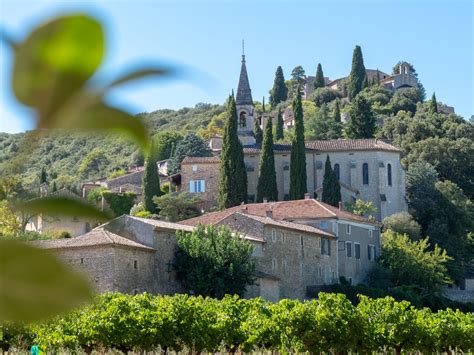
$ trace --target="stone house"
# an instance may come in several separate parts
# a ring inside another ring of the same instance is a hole
[[[89,218],[85,218],[77,216],[72,217],[68,216],[53,215],[37,214],[39,215],[32,216],[26,226],[26,230],[41,233],[54,232],[58,233],[63,232],[67,232],[73,237],[81,235],[90,231],[91,229],[99,224],[96,220]],[[42,196],[55,196],[66,197],[81,200],[83,199],[73,192],[65,188],[50,193],[46,193]]]
[[[315,272],[318,277],[323,273],[323,279],[301,279],[308,286],[335,283],[342,277],[353,284],[363,283],[368,272],[381,252],[380,237],[380,224],[369,221],[365,218],[334,207],[307,196],[304,200],[269,202],[242,205],[220,211],[210,213],[180,222],[182,224],[193,226],[199,223],[206,224],[220,225],[224,224],[238,231],[247,230],[257,223],[249,221],[265,217],[276,223],[288,224],[293,229],[287,242],[277,246],[277,250],[271,250],[271,259],[275,258],[278,265],[286,261],[286,265],[292,265],[293,271],[298,267]],[[317,253],[311,254],[306,248],[315,250],[322,246],[317,246],[317,239],[308,239],[307,244],[305,242],[309,236],[303,234],[301,228],[307,227],[316,228],[319,232],[319,239],[329,238],[328,245],[330,256],[336,258],[331,261],[337,264],[322,264],[313,258],[322,257]],[[298,241],[304,244],[300,254],[295,260],[289,252],[296,248]],[[239,217],[240,223],[236,224],[231,217],[237,212],[248,218],[242,223],[243,217]],[[271,248],[268,232],[262,234],[267,238],[266,248]],[[279,274],[275,275],[267,269],[260,270],[284,279],[283,275]],[[268,224],[270,230],[274,225]],[[313,259],[305,260],[305,256]]]
[[[176,231],[191,232],[198,223],[227,226],[254,245],[254,256],[256,264],[256,283],[248,288],[246,297],[261,297],[274,301],[284,298],[304,299],[308,287],[338,283],[340,275],[359,283],[372,263],[365,259],[364,251],[370,241],[363,232],[371,229],[374,248],[373,257],[379,253],[379,232],[377,226],[360,217],[343,211],[335,212],[316,200],[304,200],[275,203],[243,205],[177,223],[146,219],[124,215],[76,238],[34,242],[43,248],[50,249],[74,268],[86,274],[98,292],[118,291],[132,294],[146,291],[151,293],[168,294],[183,292],[172,267],[176,245]],[[360,244],[358,257],[352,264],[346,261],[342,274],[339,261],[345,252],[342,248],[352,241]],[[347,225],[351,225],[352,231],[348,234],[338,233]]]
[[[401,150],[382,140],[372,139],[346,140],[341,139],[329,141],[306,141],[306,156],[307,190],[312,198],[321,199],[322,191],[325,161],[328,155],[341,184],[342,202],[354,202],[357,198],[372,202],[377,209],[376,219],[380,220],[392,214],[407,210],[407,203],[405,197],[405,172],[401,164]],[[196,158],[188,157],[183,160],[181,168],[181,191],[202,195],[203,209],[208,210],[218,205],[219,157]],[[290,180],[290,168],[291,144],[274,144],[275,166],[279,201],[288,199]],[[260,159],[260,146],[244,146],[244,159],[247,170],[248,189],[247,193],[249,203],[255,201]]]

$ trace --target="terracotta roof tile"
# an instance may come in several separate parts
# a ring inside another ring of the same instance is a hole
[[[185,157],[181,164],[191,164],[208,163],[213,164],[221,162],[218,156],[213,156],[209,157]]]
[[[259,203],[243,205],[234,207],[224,210],[210,213],[180,222],[180,224],[195,225],[199,223],[208,224],[214,224],[225,218],[235,212],[241,212],[253,215],[266,217],[268,209],[272,211],[272,218],[276,220],[314,219],[331,218],[339,218],[369,224],[373,224],[365,218],[346,211],[342,211],[337,208],[313,199],[302,199],[302,200]]]
[[[123,237],[108,231],[102,228],[97,228],[89,232],[80,236],[72,238],[55,240],[43,240],[34,242],[38,247],[46,249],[60,249],[79,248],[110,245],[118,245],[126,247],[139,249],[147,251],[154,251],[155,249]]]
[[[399,149],[392,145],[389,141],[385,140],[377,139],[340,139],[336,140],[307,141],[305,144],[307,148],[313,149],[317,151],[352,151],[377,150],[392,151],[397,152],[401,152]]]

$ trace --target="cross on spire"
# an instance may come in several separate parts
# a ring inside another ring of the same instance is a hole
[[[245,58],[244,43],[244,39],[242,39],[242,62],[245,62]]]

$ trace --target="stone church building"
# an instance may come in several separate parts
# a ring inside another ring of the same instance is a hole
[[[376,219],[381,220],[388,215],[407,210],[407,203],[405,197],[405,172],[400,163],[401,151],[387,141],[376,139],[340,139],[328,141],[306,141],[306,152],[307,192],[316,199],[321,199],[324,171],[324,163],[328,155],[341,184],[342,202],[353,202],[357,199],[372,201],[377,209]],[[253,132],[255,112],[246,66],[245,56],[242,56],[241,69],[236,98],[238,121],[238,134],[243,147],[248,180],[248,202],[255,202],[260,156],[260,147],[256,144]],[[205,158],[186,157],[182,163],[181,170],[181,190],[201,195],[203,207],[206,211],[217,205],[219,174],[219,153],[221,145],[221,138],[215,137],[209,142],[217,156]],[[275,163],[279,201],[288,199],[289,189],[291,144],[274,144]]]

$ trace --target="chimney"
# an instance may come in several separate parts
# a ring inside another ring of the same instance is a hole
[[[273,213],[271,209],[267,210],[266,211],[266,217],[269,218],[273,218]]]
[[[243,204],[241,211],[241,213],[246,214],[248,213],[248,207],[244,205]]]
[[[311,199],[310,198],[310,194],[309,193],[305,193],[304,195],[304,199],[307,200]]]
[[[339,210],[342,211],[343,211],[343,208],[342,201],[339,201]]]
[[[267,198],[263,198],[263,203],[267,203],[268,201],[268,199]]]

